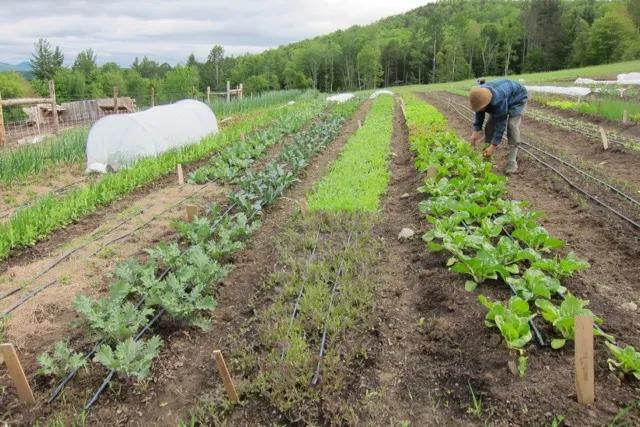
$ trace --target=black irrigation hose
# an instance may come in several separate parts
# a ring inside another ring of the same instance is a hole
[[[640,224],[629,218],[623,214],[607,204],[601,201],[596,197],[587,192],[583,189],[574,183],[565,175],[557,169],[542,160],[526,149],[520,146],[521,149],[535,160],[547,167],[553,171],[566,181],[569,185],[578,191],[591,199],[603,207],[607,209],[624,220],[628,222],[636,228],[640,229]],[[449,103],[460,115],[469,120],[471,120],[462,114],[450,101]]]
[[[13,290],[10,291],[1,296],[0,295],[0,300],[4,299],[14,294],[22,289],[22,287],[18,287]]]
[[[540,345],[540,346],[544,347],[546,345],[543,337],[541,333],[538,329],[532,318],[528,322],[530,326],[534,331]],[[513,295],[516,296],[518,295],[514,287],[509,283],[505,281],[509,287]],[[471,231],[465,221],[463,219],[462,224],[469,234],[472,234]],[[507,232],[508,236],[512,238]],[[503,226],[503,230],[506,231]]]
[[[46,197],[50,194],[56,194],[58,195],[66,193],[68,191],[67,188],[82,182],[84,182],[88,179],[84,178],[82,179],[58,188],[51,192],[43,195],[32,200],[23,203],[16,207],[13,207],[0,211],[0,214],[4,214],[0,218],[1,219],[5,218],[9,216],[18,211],[18,210],[31,205],[36,202]],[[5,212],[10,212],[6,214]]]
[[[7,316],[10,313],[17,308],[36,295],[52,285],[58,281],[55,278],[54,280],[44,285],[38,289],[24,296],[16,303],[3,312],[0,316],[0,320]]]
[[[324,324],[322,337],[318,363],[311,384],[314,386],[318,384],[321,367],[322,359],[324,355],[326,340],[329,319],[331,312],[339,279],[342,274],[345,262],[345,257],[343,256],[333,285],[331,297]],[[345,252],[352,238],[353,231],[350,231],[347,242],[345,246]]]
[[[305,284],[303,283],[300,288],[294,307],[289,325],[287,331],[285,342],[286,345],[289,339],[290,333],[292,326],[297,314],[302,296],[305,288]],[[308,262],[311,262],[315,257],[316,252],[321,229],[321,224],[319,224],[314,246]],[[283,346],[281,357],[281,361],[284,360],[285,354],[286,354],[287,346]]]

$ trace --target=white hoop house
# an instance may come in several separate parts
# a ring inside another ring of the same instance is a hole
[[[87,143],[87,172],[100,172],[115,171],[132,164],[140,158],[156,156],[168,150],[199,142],[205,136],[217,133],[218,127],[216,118],[212,110],[206,104],[193,100],[183,100],[173,104],[155,107],[143,112],[119,115],[112,115],[102,118],[94,124],[89,133]]]

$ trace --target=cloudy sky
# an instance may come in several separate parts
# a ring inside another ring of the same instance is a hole
[[[199,60],[204,59],[213,44],[221,44],[229,55],[261,51],[269,48],[358,24],[367,24],[386,16],[403,12],[424,4],[430,0],[224,0],[57,0],[0,0],[0,62],[17,63],[29,59],[35,41],[41,37],[47,38],[54,46],[59,45],[65,54],[65,64],[72,63],[78,51],[91,47],[97,54],[99,63],[114,61],[128,66],[135,56],[146,55],[155,60],[172,64],[185,61],[188,54],[193,52]]]

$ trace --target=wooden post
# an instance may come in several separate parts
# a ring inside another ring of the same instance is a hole
[[[362,127],[362,123],[361,120],[358,120],[358,128],[361,128]]]
[[[5,130],[3,116],[3,112],[1,100],[2,100],[0,93],[0,147],[4,146],[5,144]]]
[[[435,178],[437,175],[437,170],[435,166],[430,166],[427,171],[427,178]]]
[[[193,205],[188,205],[185,207],[186,211],[186,220],[188,223],[192,223],[194,219],[197,214],[197,206]]]
[[[303,198],[301,202],[300,203],[300,208],[301,214],[302,216],[306,216],[308,212],[308,204],[306,198]]]
[[[196,99],[196,91],[195,86],[192,85],[192,98],[195,99]]]
[[[575,383],[578,402],[582,404],[592,404],[595,398],[594,385],[594,349],[593,318],[590,316],[575,316]]]
[[[210,91],[210,86],[207,86],[207,103],[209,104],[211,103],[210,99],[211,89]]]
[[[602,140],[602,142],[604,150],[607,150],[608,148],[608,139],[605,130],[601,127],[599,128]]]
[[[115,86],[113,88],[113,100],[114,110],[114,114],[118,114],[118,88],[119,87]]]
[[[36,403],[35,399],[16,352],[13,344],[7,343],[0,345],[0,353],[2,354],[10,376],[16,386],[20,399],[25,403],[31,405]]]
[[[153,86],[151,89],[151,107],[154,107],[155,105],[155,89]]]
[[[180,164],[177,165],[178,182],[179,186],[184,185],[184,181],[182,165]]]
[[[227,98],[227,102],[230,102],[231,93],[230,86],[230,81],[227,81],[226,90]]]
[[[628,113],[626,109],[624,109],[623,112],[623,124],[627,124],[628,120]]]
[[[598,103],[597,110],[597,115],[600,115],[601,114],[602,102],[603,101],[599,101]]]
[[[53,80],[49,80],[49,87],[50,97],[52,108],[52,114],[53,118],[54,130],[57,132],[59,129],[59,123],[56,98],[54,81]]]
[[[229,373],[224,359],[220,350],[215,350],[214,355],[218,369],[220,375],[222,379],[226,389],[229,399],[234,402],[238,402],[239,400],[235,387]]]
[[[239,99],[242,100],[243,98],[243,83],[240,83],[240,86],[239,91],[240,89],[239,95]]]

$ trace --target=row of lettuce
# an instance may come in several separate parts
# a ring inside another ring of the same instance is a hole
[[[318,105],[317,101],[309,101],[284,108],[261,112],[250,119],[228,126],[216,135],[204,138],[201,142],[166,152],[157,157],[142,159],[130,168],[105,176],[100,180],[62,195],[52,193],[21,209],[8,220],[0,225],[0,260],[8,257],[13,250],[31,246],[54,231],[64,227],[93,212],[98,208],[118,199],[134,190],[174,171],[178,164],[188,164],[202,159],[239,140],[245,135],[293,112],[304,110],[311,105]]]
[[[570,252],[563,258],[554,252],[565,243],[550,236],[546,229],[537,223],[544,213],[528,209],[526,203],[506,199],[506,179],[491,172],[491,165],[472,150],[471,146],[448,129],[445,117],[434,108],[411,94],[405,94],[407,122],[409,128],[411,149],[416,153],[416,167],[423,172],[431,171],[419,191],[428,196],[419,206],[433,227],[423,236],[431,251],[446,251],[452,255],[446,264],[452,271],[469,276],[464,287],[469,291],[475,290],[478,285],[488,280],[503,280],[514,294],[507,303],[492,301],[480,294],[479,299],[488,310],[485,324],[499,329],[508,347],[522,351],[532,338],[531,321],[539,313],[557,332],[551,343],[552,348],[558,349],[574,338],[574,320],[577,315],[592,315],[597,324],[603,322],[587,308],[589,302],[572,295],[561,283],[577,271],[589,268],[589,264]],[[617,368],[640,379],[640,355],[631,345],[623,349],[617,346],[613,337],[604,333],[601,328],[594,325],[594,334],[605,338],[612,357],[609,361],[611,368]]]
[[[217,178],[233,186],[234,190],[228,193],[226,206],[215,203],[191,223],[174,222],[178,238],[173,244],[161,243],[155,247],[147,249],[148,261],[143,264],[131,259],[116,264],[107,296],[97,299],[79,295],[73,305],[81,315],[86,332],[97,349],[93,361],[114,372],[125,381],[139,380],[149,375],[153,360],[159,353],[163,340],[157,336],[142,340],[142,332],[156,318],[165,313],[169,315],[168,328],[195,326],[204,329],[210,328],[210,312],[216,308],[215,294],[216,284],[232,271],[231,255],[242,248],[247,237],[261,225],[259,220],[263,208],[273,203],[293,184],[306,165],[339,134],[342,122],[354,113],[361,100],[354,100],[335,107],[305,130],[298,133],[289,144],[285,145],[276,160],[271,160],[259,171],[250,170],[251,163],[262,156],[268,147],[278,142],[276,135],[284,136],[294,132],[306,121],[320,114],[327,105],[321,102],[299,109],[276,121],[271,127],[244,140],[243,162],[233,175]],[[66,342],[58,342],[52,354],[44,354],[39,357],[41,373],[53,377],[60,378],[87,365],[89,358],[71,350]],[[237,159],[231,147],[212,158],[211,162],[217,164],[224,158],[228,160],[227,167],[238,167]]]

